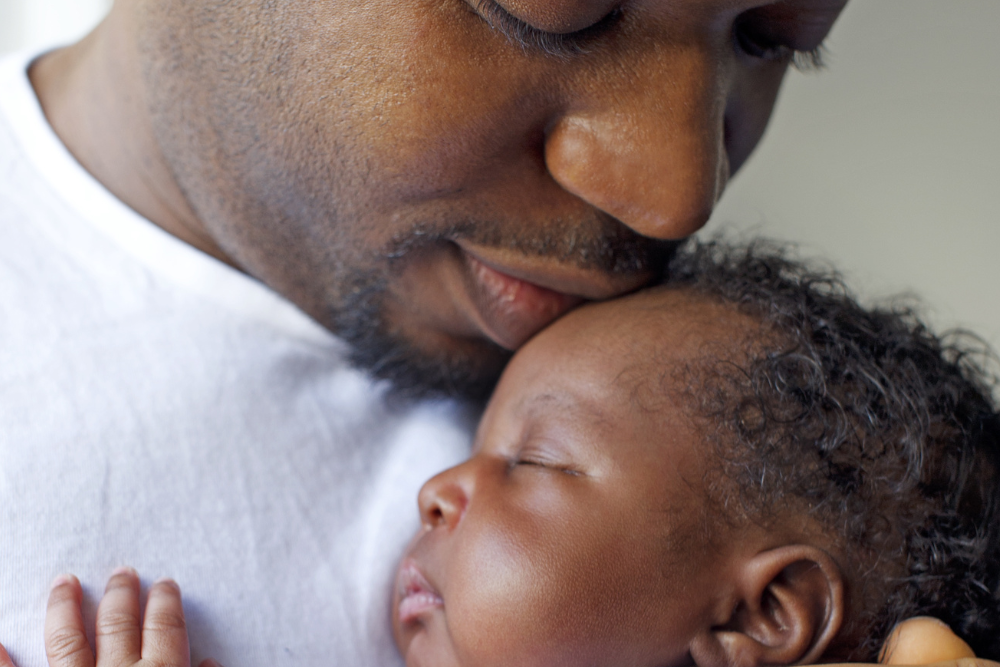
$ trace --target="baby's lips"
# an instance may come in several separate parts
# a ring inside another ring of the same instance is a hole
[[[405,624],[415,620],[426,612],[443,606],[443,601],[439,596],[429,593],[417,593],[404,597],[400,602],[398,610],[400,623]]]
[[[428,581],[413,558],[406,558],[401,564],[398,572],[397,581],[398,590],[401,597],[407,595],[423,592],[429,592],[438,597],[437,592],[433,585]]]
[[[428,611],[443,606],[443,600],[412,559],[407,558],[400,566],[397,578],[397,588],[400,601],[398,607],[399,621],[404,624],[414,620],[422,614]]]

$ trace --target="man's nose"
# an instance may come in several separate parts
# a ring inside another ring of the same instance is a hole
[[[645,236],[660,239],[678,239],[689,235],[705,224],[728,179],[730,170],[726,151],[724,120],[728,86],[719,70],[718,55],[695,44],[663,54],[652,54],[636,62],[616,78],[595,77],[586,91],[568,98],[569,108],[553,124],[545,142],[545,159],[549,173],[565,189]]]
[[[470,464],[466,463],[449,469],[437,475],[424,484],[418,495],[418,502],[422,525],[428,528],[442,526],[451,530],[457,526],[465,512],[470,495],[469,480],[464,468]]]

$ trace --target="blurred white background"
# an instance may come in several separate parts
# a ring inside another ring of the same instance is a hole
[[[806,253],[824,255],[843,268],[855,289],[872,298],[906,290],[922,296],[937,327],[968,326],[1000,348],[1000,188],[1000,24],[1000,2],[993,0],[852,0],[828,41],[828,68],[821,73],[790,74],[767,136],[753,158],[732,183],[708,230],[724,225],[799,242]],[[110,0],[0,0],[0,52],[70,41],[87,31],[110,7]]]
[[[0,0],[0,53],[39,46],[73,42],[84,34],[105,15],[112,5],[112,0]]]

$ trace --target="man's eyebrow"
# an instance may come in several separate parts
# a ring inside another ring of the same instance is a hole
[[[572,33],[552,33],[537,29],[510,13],[494,0],[473,0],[478,14],[490,27],[504,35],[507,39],[525,51],[540,51],[548,55],[563,57],[583,54],[588,51],[586,43],[592,38],[605,30],[619,19],[621,12],[618,8],[593,25]]]

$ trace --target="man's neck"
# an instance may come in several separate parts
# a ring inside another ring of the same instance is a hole
[[[75,45],[46,54],[31,67],[29,76],[45,114],[56,134],[85,169],[126,205],[181,240],[229,264],[234,264],[206,231],[177,184],[156,140],[145,95],[133,15],[133,3],[117,1],[110,14],[96,30]]]

